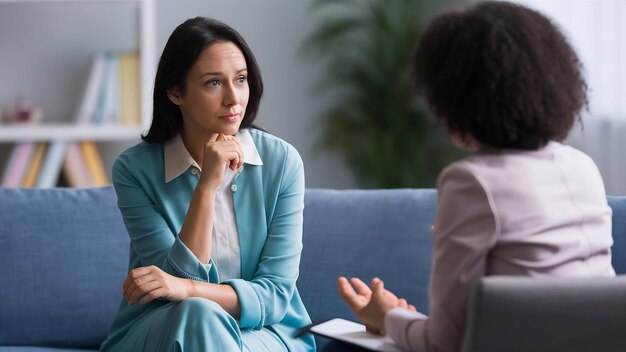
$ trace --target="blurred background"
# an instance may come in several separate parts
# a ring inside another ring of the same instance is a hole
[[[139,133],[149,125],[149,112],[142,106],[142,118],[134,122],[138,126],[99,125],[78,129],[76,122],[93,67],[94,55],[105,51],[122,52],[141,50],[140,70],[152,73],[167,39],[175,27],[190,17],[209,16],[228,23],[244,36],[255,54],[263,74],[265,91],[257,121],[259,125],[294,145],[304,159],[307,188],[364,188],[435,187],[436,176],[444,165],[463,156],[449,141],[427,110],[423,100],[412,93],[409,78],[410,55],[428,16],[444,8],[461,5],[469,1],[457,0],[136,0],[119,1],[113,0],[42,0],[36,1],[0,0],[0,104],[4,108],[26,103],[41,108],[41,122],[28,122],[28,129],[15,129],[15,123],[4,121],[0,128],[0,175],[5,175],[17,145],[25,142],[94,140],[105,171],[109,176],[112,163],[120,152],[139,141]],[[558,23],[576,48],[585,66],[590,90],[590,109],[583,115],[583,126],[576,126],[567,141],[592,156],[600,168],[609,194],[626,196],[626,164],[622,155],[626,149],[626,101],[621,98],[625,90],[626,24],[619,20],[626,15],[626,2],[618,0],[520,0],[519,2],[540,10]],[[144,75],[140,96],[151,95],[150,77]],[[61,170],[58,185],[69,185]],[[66,125],[57,133],[51,125]]]

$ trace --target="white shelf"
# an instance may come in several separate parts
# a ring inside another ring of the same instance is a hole
[[[111,141],[138,140],[143,132],[142,128],[138,126],[126,126],[112,125],[108,126],[92,125],[79,125],[69,123],[65,124],[35,125],[16,125],[0,124],[0,142],[8,143],[30,141],[48,141],[52,140],[73,141],[85,140],[102,141]]]

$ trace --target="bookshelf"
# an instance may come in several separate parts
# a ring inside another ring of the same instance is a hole
[[[4,107],[14,102],[16,96],[27,97],[43,110],[42,122],[35,124],[11,123],[0,120],[0,175],[7,174],[8,159],[13,147],[24,143],[68,143],[97,142],[103,154],[119,152],[120,146],[134,144],[149,127],[152,114],[152,87],[156,70],[156,0],[0,0],[0,47],[4,48],[0,54],[0,103]],[[87,122],[77,123],[76,117],[90,73],[90,66],[96,54],[108,52],[137,51],[138,55],[139,91],[138,105],[139,116],[133,116],[132,121],[105,123]]]
[[[18,142],[26,140],[53,140],[57,139],[66,140],[97,140],[102,141],[109,140],[113,141],[135,139],[149,127],[152,112],[151,97],[152,84],[156,70],[156,44],[155,21],[155,0],[0,0],[0,12],[4,4],[69,4],[73,3],[88,4],[129,3],[134,5],[137,12],[138,26],[138,38],[140,58],[140,123],[136,126],[103,126],[97,125],[89,126],[77,125],[71,122],[72,116],[68,116],[65,123],[46,123],[45,117],[43,123],[38,125],[0,124],[0,142]],[[71,105],[78,105],[79,101],[73,101]]]

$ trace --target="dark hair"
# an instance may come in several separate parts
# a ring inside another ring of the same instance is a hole
[[[537,149],[545,145],[551,140],[563,141],[576,119],[580,120],[580,110],[587,107],[587,87],[581,72],[582,66],[576,54],[556,25],[540,13],[515,4],[489,1],[477,4],[465,10],[445,12],[433,18],[425,30],[415,53],[413,70],[415,85],[424,95],[436,117],[445,125],[450,134],[457,134],[462,138],[471,136],[485,146],[498,148]]]
[[[243,37],[235,30],[229,26],[217,20],[203,17],[196,17],[185,21],[176,28],[168,39],[160,59],[156,75],[153,96],[153,118],[151,126],[147,134],[141,138],[148,142],[161,142],[169,140],[180,131],[182,124],[182,117],[179,107],[170,101],[167,95],[167,90],[177,88],[184,92],[187,74],[205,48],[215,43],[222,42],[232,42],[241,50],[245,59],[248,71],[248,81],[250,92],[250,96],[240,128],[251,127],[256,117],[263,91],[263,83],[259,67],[253,54]]]

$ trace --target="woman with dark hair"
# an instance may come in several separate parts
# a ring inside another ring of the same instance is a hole
[[[615,276],[611,261],[611,210],[607,203],[602,179],[592,159],[574,148],[561,144],[586,104],[586,87],[577,56],[557,27],[540,13],[518,5],[504,2],[481,2],[464,10],[445,12],[433,18],[426,29],[417,48],[413,65],[415,85],[425,96],[434,114],[446,127],[455,144],[472,152],[469,157],[453,163],[443,170],[438,181],[438,207],[433,232],[434,237],[433,266],[429,291],[430,317],[417,312],[414,307],[385,289],[381,279],[374,278],[369,286],[357,278],[339,278],[339,294],[370,330],[387,333],[401,348],[412,351],[460,351],[469,292],[483,276],[506,275],[554,277]]]
[[[261,74],[253,54],[243,38],[232,28],[215,20],[199,17],[185,21],[174,30],[165,47],[159,63],[154,86],[154,112],[152,124],[143,142],[123,152],[113,165],[113,181],[120,209],[131,240],[129,272],[123,286],[124,297],[107,339],[100,348],[105,351],[305,351],[316,349],[311,335],[294,338],[294,330],[311,322],[296,288],[302,241],[302,223],[304,188],[303,166],[298,152],[285,141],[253,127],[263,90]]]

